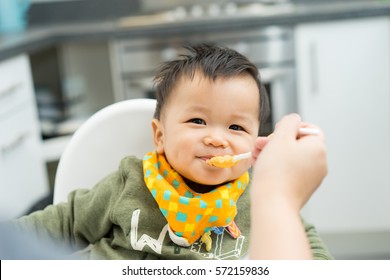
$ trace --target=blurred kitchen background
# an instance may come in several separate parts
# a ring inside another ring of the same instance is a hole
[[[120,100],[143,97],[154,98],[152,79],[156,67],[163,61],[174,58],[185,42],[210,41],[232,47],[249,57],[260,68],[262,79],[269,92],[273,114],[261,133],[269,135],[275,122],[286,113],[299,112],[304,120],[318,124],[325,131],[328,147],[329,175],[301,213],[308,221],[314,223],[336,259],[390,259],[390,1],[260,0],[167,1],[133,0],[0,0],[0,219],[10,219],[41,208],[51,202],[57,164],[63,150],[75,130],[92,114],[103,107]]]

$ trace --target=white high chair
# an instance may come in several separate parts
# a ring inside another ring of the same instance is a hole
[[[134,155],[140,158],[147,152],[154,148],[153,141],[153,136],[151,123],[156,105],[156,100],[152,99],[130,99],[109,105],[94,114],[84,123],[78,129],[74,134],[67,145],[60,159],[56,173],[54,188],[53,204],[67,200],[67,195],[73,190],[79,188],[91,188],[100,180],[111,172],[115,171],[119,166],[120,160],[127,155]]]

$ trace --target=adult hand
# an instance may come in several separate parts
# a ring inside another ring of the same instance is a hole
[[[251,234],[250,259],[312,259],[311,249],[300,217],[300,210],[320,184],[327,172],[326,153],[323,134],[300,136],[299,131],[300,127],[318,128],[312,125],[302,123],[299,115],[293,114],[285,117],[278,123],[272,137],[264,138],[259,138],[253,151],[254,166],[251,187]]]
[[[270,199],[276,197],[279,199],[285,199],[294,209],[299,211],[318,187],[327,173],[326,148],[322,131],[316,126],[302,122],[299,116],[294,114],[283,117],[276,126],[275,130],[271,137],[259,137],[253,151],[253,178],[252,182],[258,182],[252,189],[252,193],[262,199]],[[318,129],[321,133],[314,135],[307,135],[301,136],[299,133],[299,127],[306,127]]]

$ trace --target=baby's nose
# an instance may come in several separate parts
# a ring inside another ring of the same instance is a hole
[[[221,147],[225,148],[228,147],[228,141],[222,137],[220,136],[214,135],[212,136],[208,136],[204,137],[204,144],[207,145],[211,145],[215,147]]]

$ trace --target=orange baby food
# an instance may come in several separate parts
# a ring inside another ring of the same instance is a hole
[[[234,161],[233,162],[233,157],[229,155],[224,155],[226,156],[219,156],[213,157],[206,161],[206,163],[208,163],[210,165],[222,168],[228,168],[233,166],[237,163]]]

